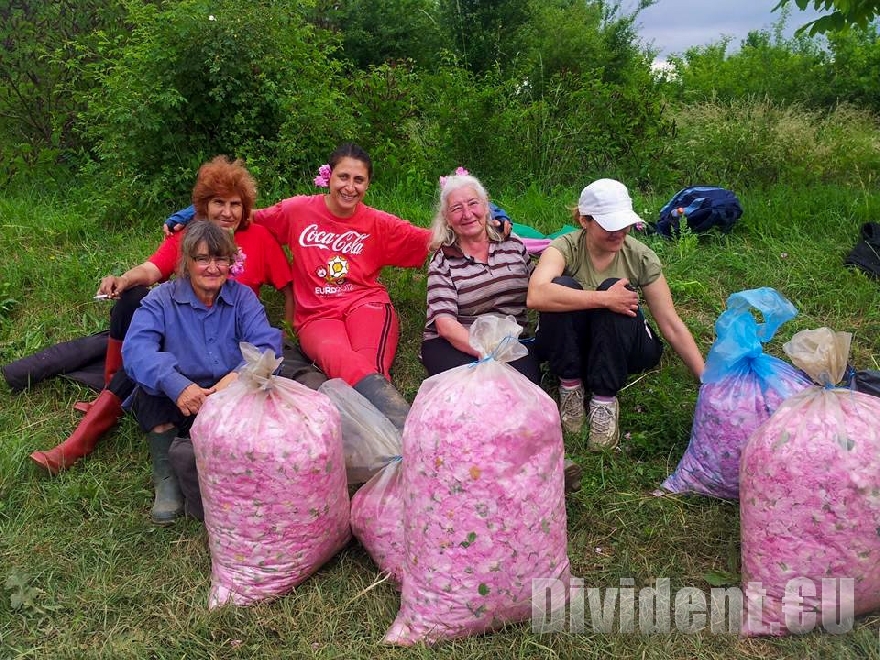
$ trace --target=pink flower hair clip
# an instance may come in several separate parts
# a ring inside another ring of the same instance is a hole
[[[246,259],[246,255],[239,246],[237,253],[235,254],[233,263],[230,268],[230,274],[234,277],[241,275],[244,271],[244,263]]]
[[[324,164],[319,167],[318,171],[318,175],[314,179],[314,186],[325,188],[329,187],[329,181],[331,174],[331,168],[329,164]]]
[[[467,176],[470,174],[468,170],[460,166],[458,166],[454,173],[455,176]],[[439,185],[442,190],[445,187],[448,176],[440,176],[439,179]]]

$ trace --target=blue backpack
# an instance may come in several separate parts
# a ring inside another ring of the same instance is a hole
[[[743,213],[739,200],[733,192],[719,187],[689,187],[681,190],[660,210],[659,219],[654,228],[657,233],[669,237],[680,234],[680,216],[684,215],[690,230],[697,233],[703,233],[716,226],[721,232],[728,232]]]

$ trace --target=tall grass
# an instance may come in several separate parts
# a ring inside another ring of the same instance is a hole
[[[782,105],[766,99],[747,98],[729,102],[704,102],[681,106],[675,113],[677,129],[670,158],[673,171],[694,184],[714,184],[737,189],[778,184],[798,186],[828,183],[876,186],[880,162],[880,137],[877,118],[870,113],[847,105],[841,105],[829,111],[812,110],[796,105]]]
[[[151,486],[147,448],[134,421],[128,417],[83,463],[51,480],[38,475],[27,457],[32,450],[52,446],[70,432],[79,419],[71,404],[91,393],[70,382],[57,378],[17,395],[0,385],[0,610],[0,658],[425,658],[575,658],[598,657],[691,658],[880,658],[877,616],[861,618],[852,632],[839,636],[816,633],[788,639],[741,640],[732,634],[603,635],[596,632],[537,634],[526,624],[509,626],[497,633],[443,644],[435,650],[387,648],[378,643],[397,612],[399,595],[380,578],[368,555],[354,542],[291,594],[257,607],[206,611],[211,566],[204,527],[188,519],[167,530],[150,525]],[[668,353],[658,368],[633,381],[621,394],[623,440],[619,453],[588,453],[584,437],[566,437],[567,453],[585,467],[584,488],[568,498],[569,552],[574,573],[588,586],[613,587],[629,576],[638,588],[659,577],[670,577],[673,589],[689,585],[705,590],[720,579],[736,585],[739,571],[738,509],[734,504],[693,497],[652,498],[649,494],[675,466],[687,444],[698,385],[677,358]],[[770,285],[792,300],[801,314],[781,329],[767,350],[781,357],[779,344],[800,329],[824,325],[855,333],[851,359],[856,366],[876,369],[880,360],[880,289],[877,282],[843,267],[843,257],[856,241],[860,224],[874,218],[880,196],[869,179],[853,179],[854,185],[775,185],[741,195],[746,213],[729,236],[686,237],[676,242],[644,237],[661,256],[678,308],[705,353],[714,339],[713,324],[731,292]],[[68,205],[64,196],[42,196],[33,189],[0,200],[0,249],[5,258],[0,295],[0,362],[10,361],[52,343],[105,328],[108,304],[91,300],[100,276],[140,262],[160,240],[159,218],[147,217],[133,225],[102,226],[79,204]],[[424,271],[388,269],[384,276],[402,319],[402,341],[392,375],[403,392],[412,400],[425,373],[416,358],[424,316]],[[547,196],[535,188],[492,191],[514,219],[550,232],[568,221],[567,210],[584,182],[577,181]],[[429,201],[377,186],[367,201],[425,225],[431,216]],[[636,207],[651,219],[675,188],[653,195],[636,193]],[[280,318],[280,301],[269,296],[270,316]]]

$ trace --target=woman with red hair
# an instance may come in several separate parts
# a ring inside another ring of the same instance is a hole
[[[122,344],[134,313],[151,286],[168,279],[173,275],[180,256],[181,245],[185,232],[178,232],[168,237],[146,261],[119,275],[107,275],[101,281],[97,293],[117,301],[111,311],[111,323],[104,370],[105,387],[91,404],[87,404],[86,415],[71,436],[50,451],[34,451],[30,456],[37,464],[51,474],[57,474],[91,452],[102,435],[114,426],[123,413],[121,404],[132,392],[133,384],[122,368]],[[266,228],[251,224],[251,212],[256,199],[256,183],[240,159],[232,160],[224,156],[217,156],[200,167],[192,195],[197,219],[206,219],[231,232],[238,251],[238,263],[231,278],[249,287],[259,296],[261,286],[268,284],[282,292],[285,300],[285,320],[292,322],[294,309],[289,261],[281,248]],[[309,375],[322,378],[313,367]],[[295,358],[284,365],[290,370]],[[307,366],[296,373],[310,372]]]

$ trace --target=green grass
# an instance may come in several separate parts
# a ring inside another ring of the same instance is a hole
[[[205,528],[189,519],[165,530],[149,523],[151,493],[148,451],[134,421],[127,418],[88,459],[54,479],[43,478],[32,466],[27,454],[62,441],[80,419],[71,404],[91,393],[61,378],[16,395],[0,387],[0,658],[424,658],[880,658],[879,616],[862,617],[850,633],[840,636],[817,633],[780,640],[744,640],[729,634],[602,635],[596,632],[537,634],[526,624],[510,626],[496,633],[442,644],[434,649],[396,649],[379,642],[397,612],[400,596],[386,583],[374,584],[380,576],[367,554],[354,542],[292,593],[256,607],[207,612],[210,566]],[[636,380],[621,394],[622,428],[627,435],[619,452],[588,453],[584,437],[566,437],[567,452],[584,466],[583,490],[568,497],[569,553],[574,573],[592,587],[615,587],[627,576],[639,587],[658,577],[670,577],[673,589],[689,585],[706,591],[719,576],[735,585],[739,571],[739,510],[734,504],[693,497],[654,498],[649,493],[674,469],[687,443],[698,386],[677,357],[667,353],[659,368]],[[842,258],[856,241],[859,225],[875,216],[880,194],[838,187],[780,188],[741,194],[746,214],[729,236],[688,237],[676,242],[646,239],[661,256],[679,309],[705,354],[714,339],[713,324],[731,292],[770,285],[792,300],[800,312],[767,347],[782,358],[781,343],[798,330],[822,326],[854,332],[851,360],[857,367],[877,369],[880,358],[880,289],[877,282],[843,267]],[[85,205],[29,191],[0,199],[0,247],[5,258],[0,283],[0,362],[8,362],[57,341],[77,337],[106,327],[108,304],[91,300],[100,276],[140,262],[160,240],[159,217],[147,217],[132,225],[100,226]],[[411,401],[425,375],[416,358],[424,316],[424,271],[391,269],[383,275],[401,316],[402,336],[393,378]],[[549,199],[533,192],[500,191],[497,198],[514,218],[548,232],[569,220],[566,208],[579,192],[572,187]],[[368,202],[426,225],[431,215],[428,203],[373,189]],[[666,199],[636,198],[636,206],[653,216]],[[280,317],[280,300],[270,294],[267,304],[274,319]]]

